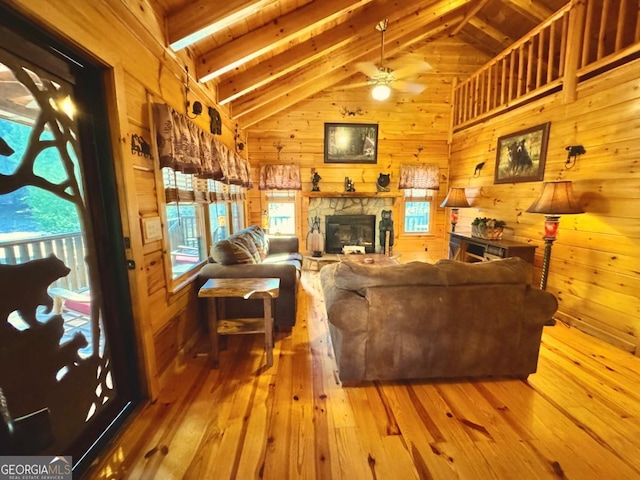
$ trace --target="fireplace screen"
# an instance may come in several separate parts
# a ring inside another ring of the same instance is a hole
[[[360,246],[364,247],[366,253],[375,253],[375,227],[376,215],[335,215],[326,217],[326,253],[341,253],[344,246]]]

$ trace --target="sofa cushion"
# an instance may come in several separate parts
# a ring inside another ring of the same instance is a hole
[[[353,263],[348,261],[337,264],[334,271],[334,282],[338,288],[356,291],[375,286],[407,286],[442,285],[493,284],[497,283],[506,284],[531,283],[531,266],[525,261],[517,257],[490,262],[472,264],[448,260],[441,260],[434,265],[421,262],[410,262],[405,264],[382,266]]]
[[[297,261],[301,266],[302,260],[302,255],[299,253],[281,253],[277,254],[272,254],[268,256],[264,259],[263,263],[280,263],[292,261]]]
[[[231,241],[227,239],[217,242],[211,248],[211,256],[214,261],[223,265],[246,264],[256,264],[255,256],[250,253],[242,244]]]

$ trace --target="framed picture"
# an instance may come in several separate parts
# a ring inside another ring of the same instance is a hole
[[[377,150],[378,128],[378,124],[334,123],[324,123],[324,163],[364,163],[375,164],[377,161]]]
[[[550,122],[543,124],[500,137],[498,141],[494,180],[494,184],[543,181],[546,158]]]

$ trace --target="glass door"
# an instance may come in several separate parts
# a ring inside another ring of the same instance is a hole
[[[137,395],[137,370],[124,251],[107,126],[101,70],[3,11],[0,29],[0,454],[43,455],[71,455],[77,467],[117,418],[130,408]]]

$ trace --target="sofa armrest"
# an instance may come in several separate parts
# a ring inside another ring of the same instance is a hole
[[[202,285],[209,278],[280,278],[280,288],[287,289],[295,289],[297,284],[297,270],[294,265],[288,264],[243,264],[233,265],[207,264],[199,271],[199,284]]]
[[[334,279],[334,275],[337,264],[324,266],[320,271],[321,285],[324,297],[327,314],[329,322],[336,327],[348,332],[366,332],[368,327],[369,305],[367,299],[354,291],[344,289],[337,287]]]
[[[292,253],[299,252],[299,242],[297,236],[269,236],[269,254]]]

